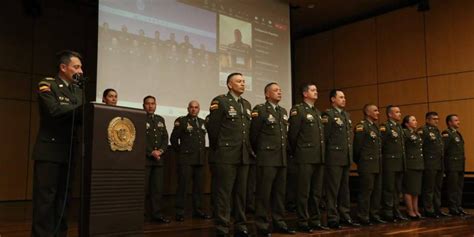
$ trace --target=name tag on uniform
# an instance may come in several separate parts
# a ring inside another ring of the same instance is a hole
[[[228,112],[230,116],[236,116],[237,114],[237,112],[233,106],[230,106],[230,107]]]

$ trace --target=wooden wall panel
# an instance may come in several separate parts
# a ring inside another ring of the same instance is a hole
[[[33,18],[26,15],[21,3],[21,1],[3,1],[0,11],[0,56],[0,69],[19,72],[31,72],[31,67],[33,51]]]
[[[30,89],[31,76],[30,74],[11,72],[4,71],[0,71],[0,79],[1,83],[0,90],[0,99],[7,99],[26,100],[26,101],[30,100],[30,95],[31,87]]]
[[[375,18],[344,26],[334,31],[334,53],[335,83],[336,87],[347,87],[374,84],[377,82],[376,53]]]
[[[42,17],[37,19],[34,30],[34,43],[35,53],[33,59],[33,72],[37,74],[51,76],[57,74],[57,63],[54,54],[61,50],[68,49],[83,53],[85,50],[85,17],[80,14],[76,9],[58,11],[58,9],[52,8],[45,8]],[[66,34],[60,34],[57,29],[67,29],[68,33]]]
[[[322,112],[329,108],[330,107],[329,96],[329,92],[331,91],[326,90],[324,91],[318,91],[318,99],[316,102],[316,107]]]
[[[426,12],[426,35],[427,57],[427,67],[428,75],[436,75],[456,72],[469,71],[474,70],[474,30],[474,13],[474,1],[468,0],[452,0],[448,1],[442,0],[434,0],[429,2],[431,3],[431,10]]]
[[[445,119],[448,114],[458,114],[461,122],[461,126],[460,131],[462,134],[465,141],[466,161],[466,171],[474,172],[474,158],[472,154],[474,154],[474,146],[470,145],[474,143],[474,99],[467,100],[463,100],[446,102],[438,102],[430,104],[430,109],[439,113],[440,119],[440,129],[446,129]]]
[[[333,34],[331,30],[327,32],[323,33],[300,40],[296,41],[295,46],[295,54],[296,58],[294,66],[296,78],[293,78],[293,82],[296,87],[294,88],[298,88],[305,82],[315,82],[320,90],[327,89],[332,89],[334,86],[334,75],[333,52]]]
[[[375,85],[370,85],[372,86],[368,86],[356,87],[344,89],[344,91],[346,99],[346,106],[347,110],[359,110],[361,111],[364,105],[368,103],[378,104],[377,91],[377,86]]]
[[[435,101],[454,100],[461,99],[474,98],[474,72],[465,72],[467,73],[446,74],[448,75],[428,77],[428,83],[429,101]]]
[[[426,103],[427,99],[426,78],[417,79],[402,81],[387,83],[378,85],[380,98],[379,99],[380,105],[385,107],[385,106],[390,104],[403,105],[421,103]]]
[[[0,138],[0,201],[13,200],[24,200],[27,184],[27,168],[29,131],[30,103],[27,101],[0,100],[0,111],[8,111],[8,116],[0,116],[0,124],[2,124],[2,135]]]
[[[424,35],[423,14],[417,11],[416,8],[406,8],[401,10],[396,11],[380,16],[376,18],[377,32],[377,47],[378,81],[384,82],[415,78],[422,77],[426,75]]]

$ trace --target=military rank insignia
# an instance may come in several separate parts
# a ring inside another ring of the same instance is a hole
[[[379,128],[380,133],[381,132],[385,132],[386,130],[386,129],[385,125],[381,125]]]
[[[180,126],[180,123],[178,119],[176,121],[175,119],[174,126],[176,127]]]
[[[290,116],[294,116],[298,114],[296,113],[298,113],[296,109],[292,109],[290,113]]]
[[[449,137],[449,133],[447,131],[443,131],[442,136],[445,137]]]
[[[211,112],[213,110],[215,110],[219,108],[219,101],[215,100],[214,99],[211,103],[210,108]]]
[[[358,124],[357,126],[356,124],[356,130],[355,128],[356,132],[362,132],[364,130],[364,126],[362,124]]]
[[[251,113],[251,117],[258,117],[259,114],[258,111],[254,111]]]
[[[43,81],[42,81],[40,82],[39,82],[38,86],[40,87],[38,88],[40,93],[49,92],[51,91],[50,86],[51,86],[50,83]]]

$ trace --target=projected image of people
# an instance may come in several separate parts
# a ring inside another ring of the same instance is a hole
[[[218,75],[216,51],[216,13],[183,4],[175,0],[161,0],[139,1],[125,1],[101,0],[99,6],[99,34],[98,65],[98,89],[112,87],[121,91],[121,105],[134,107],[134,103],[137,99],[136,93],[160,95],[172,91],[179,91],[183,94],[191,94],[195,91],[209,87],[210,83],[201,83],[210,80]],[[191,98],[183,97],[174,97],[172,101],[164,101],[168,106],[180,106]],[[192,97],[199,100],[208,100],[208,98],[200,98]],[[215,88],[220,88],[216,82]]]
[[[251,24],[247,22],[234,18],[222,15],[219,15],[219,57],[220,77],[219,81],[221,86],[226,86],[226,77],[230,72],[237,71],[243,72],[246,76],[247,83],[245,88],[250,91],[252,90],[252,31]]]

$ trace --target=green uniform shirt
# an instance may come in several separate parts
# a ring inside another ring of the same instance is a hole
[[[228,164],[249,164],[253,152],[250,143],[249,134],[251,115],[251,105],[247,100],[240,98],[240,103],[234,99],[230,92],[226,95],[221,95],[214,98],[211,103],[208,125],[208,133],[210,145],[213,153],[215,163]]]
[[[161,150],[163,154],[166,150],[168,145],[168,134],[166,129],[165,122],[164,118],[158,115],[153,114],[147,115],[146,122],[146,166],[163,166],[163,159],[157,160],[150,154],[155,150]]]
[[[39,130],[34,148],[32,159],[64,163],[68,162],[73,133],[71,133],[71,129],[79,124],[80,112],[77,108],[82,105],[82,90],[75,85],[71,84],[68,86],[57,76],[54,78],[46,78],[40,81],[38,85],[38,98],[40,121]]]
[[[287,136],[288,118],[287,111],[283,108],[279,106],[275,108],[268,102],[255,106],[251,114],[252,118],[250,132],[250,136],[252,147],[256,154],[257,158],[257,166],[287,166]]]
[[[383,170],[398,172],[400,171],[404,171],[406,167],[405,160],[405,149],[403,131],[402,127],[398,124],[392,120],[388,120],[385,124],[380,125],[379,129],[382,137],[382,148],[383,166]]]
[[[325,155],[324,130],[321,119],[321,113],[314,107],[311,108],[307,103],[301,103],[295,105],[291,110],[290,114],[288,135],[290,147],[297,163],[310,164],[323,164]]]
[[[382,145],[381,135],[378,128],[376,124],[369,121],[366,119],[358,123],[355,128],[353,149],[354,159],[358,166],[358,172],[371,173],[380,173],[382,168],[381,161],[382,157],[381,153]]]
[[[462,136],[456,129],[450,128],[443,131],[442,135],[444,143],[445,165],[447,171],[464,171],[465,165],[465,158],[464,141]]]
[[[322,122],[324,125],[324,135],[325,139],[326,151],[325,165],[345,166],[349,166],[353,161],[352,148],[352,121],[350,120],[350,116],[348,112],[341,110],[341,113],[335,108],[329,108],[322,116]]]
[[[204,120],[198,117],[192,118],[190,115],[177,118],[175,121],[173,130],[171,134],[170,141],[172,147],[177,153],[179,155],[177,164],[196,165],[203,165],[205,161],[205,140],[206,130],[204,126],[205,122]]]
[[[408,129],[403,129],[405,140],[405,147],[406,163],[407,169],[414,170],[423,170],[424,168],[423,146],[423,142],[421,137],[420,136],[416,131]]]
[[[431,170],[443,170],[444,166],[443,162],[444,152],[443,142],[441,134],[437,127],[427,124],[418,131],[423,140],[423,153],[425,165],[424,168]]]

